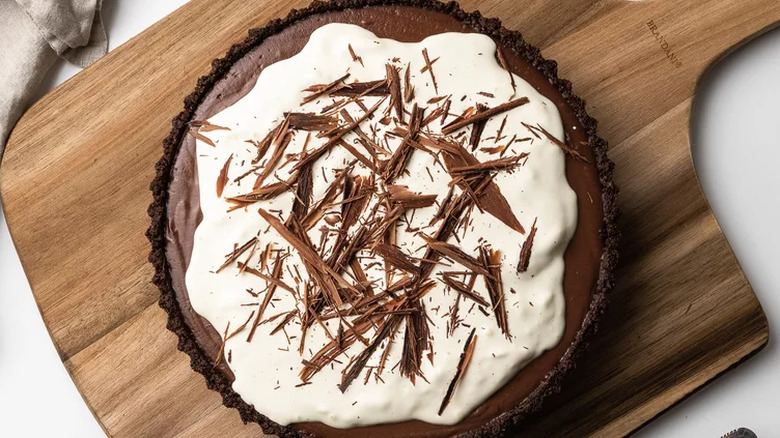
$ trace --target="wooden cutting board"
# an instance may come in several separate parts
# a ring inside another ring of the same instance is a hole
[[[697,82],[711,63],[745,40],[780,21],[780,3],[775,0],[648,1],[642,2],[569,0],[559,1],[463,0],[463,8],[501,18],[507,27],[519,30],[549,58],[559,60],[561,76],[573,80],[575,92],[587,100],[589,112],[600,121],[600,134],[610,142],[621,197],[622,260],[610,309],[597,340],[566,387],[539,419],[523,429],[523,437],[574,436],[621,436],[629,433],[765,345],[768,337],[767,321],[700,189],[690,156],[689,119]],[[2,164],[2,193],[7,221],[34,294],[57,349],[79,390],[108,434],[117,437],[157,437],[262,436],[257,425],[242,425],[236,412],[222,407],[219,395],[206,389],[203,378],[190,370],[187,356],[176,350],[176,337],[165,329],[166,315],[156,305],[158,291],[150,282],[153,270],[146,260],[149,247],[144,234],[149,222],[145,211],[151,200],[148,187],[173,117],[212,59],[223,55],[232,43],[243,39],[248,30],[306,4],[307,0],[259,1],[196,0],[184,6],[53,91],[28,111],[13,131]]]

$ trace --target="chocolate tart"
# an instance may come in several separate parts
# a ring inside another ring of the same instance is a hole
[[[558,78],[556,62],[542,58],[539,50],[525,42],[520,33],[503,28],[498,20],[485,18],[478,12],[466,13],[454,2],[446,4],[431,0],[334,0],[326,3],[315,2],[305,9],[292,11],[286,18],[272,21],[262,28],[250,30],[246,40],[231,47],[226,56],[213,62],[211,72],[199,79],[196,89],[184,100],[184,109],[173,121],[171,133],[164,143],[164,155],[156,165],[157,175],[151,186],[155,199],[148,209],[152,223],[147,234],[153,248],[149,258],[156,270],[153,282],[161,289],[160,305],[169,315],[168,326],[179,338],[178,348],[190,356],[192,368],[205,376],[208,388],[220,392],[225,406],[237,409],[243,421],[259,423],[265,433],[286,437],[328,437],[345,436],[398,437],[498,437],[538,409],[549,395],[560,391],[564,376],[575,366],[576,360],[596,331],[597,323],[606,306],[617,258],[616,199],[617,190],[612,181],[613,164],[606,156],[607,143],[596,135],[596,121],[586,114],[584,102],[573,94],[569,81]],[[213,362],[221,343],[219,332],[191,308],[183,279],[192,253],[194,231],[201,219],[194,138],[186,135],[192,120],[204,120],[236,102],[249,91],[263,68],[300,51],[314,29],[331,22],[357,24],[381,37],[404,41],[418,41],[430,35],[446,32],[478,32],[492,37],[504,54],[509,70],[523,78],[557,106],[564,124],[567,144],[587,145],[579,149],[589,164],[585,165],[567,154],[566,176],[577,197],[578,217],[577,228],[565,252],[564,294],[566,303],[566,327],[560,343],[534,360],[463,421],[451,426],[435,425],[416,421],[343,429],[336,429],[320,423],[298,423],[282,426],[259,413],[231,388],[232,374],[228,366]]]

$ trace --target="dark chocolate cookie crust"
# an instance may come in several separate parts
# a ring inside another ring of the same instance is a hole
[[[435,0],[332,0],[328,2],[316,1],[304,9],[291,11],[286,18],[272,20],[264,27],[250,30],[246,40],[232,46],[225,57],[213,61],[211,72],[199,79],[193,93],[185,98],[183,111],[173,119],[171,132],[164,142],[164,154],[156,166],[156,176],[150,187],[154,198],[148,210],[152,222],[146,234],[152,247],[149,259],[155,268],[153,283],[161,289],[160,306],[169,314],[167,328],[177,334],[179,339],[178,348],[189,355],[192,368],[205,377],[208,388],[220,392],[225,406],[238,409],[243,422],[257,422],[266,434],[275,434],[282,438],[314,438],[312,435],[289,426],[281,426],[259,413],[233,390],[227,378],[213,366],[213,361],[204,353],[186,323],[173,290],[166,253],[166,208],[173,167],[183,138],[198,106],[219,80],[223,78],[234,64],[266,39],[292,24],[312,15],[352,8],[383,5],[402,5],[418,7],[448,14],[467,25],[475,31],[485,34],[517,53],[548,78],[575,114],[586,132],[595,158],[602,190],[604,224],[601,230],[604,250],[601,261],[598,280],[592,295],[589,310],[575,339],[552,372],[521,404],[499,416],[477,429],[460,434],[460,438],[499,437],[531,413],[539,411],[546,396],[559,392],[564,377],[574,368],[577,358],[585,349],[597,329],[597,323],[607,306],[607,296],[613,285],[613,273],[617,263],[617,245],[619,234],[615,224],[618,213],[616,200],[617,190],[612,180],[614,164],[606,157],[607,142],[596,135],[597,122],[586,113],[584,101],[573,94],[570,81],[557,77],[557,62],[543,58],[538,49],[525,42],[521,33],[504,28],[498,19],[485,18],[478,12],[464,12],[456,2],[442,3]]]

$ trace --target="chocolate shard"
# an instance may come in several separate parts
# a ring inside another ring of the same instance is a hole
[[[343,192],[345,180],[350,173],[350,169],[344,169],[335,180],[332,181],[326,190],[323,196],[315,205],[311,207],[309,213],[300,221],[305,230],[309,230],[326,214],[327,210],[334,200]]]
[[[343,81],[348,78],[350,74],[346,72],[346,74],[339,78],[328,84],[320,85],[314,85],[304,90],[304,91],[311,92],[311,94],[307,96],[302,100],[301,104],[305,104],[313,101],[325,95],[327,95],[337,89],[344,87],[345,85]]]
[[[496,143],[505,137],[502,135],[504,128],[505,128],[508,117],[509,116],[505,115],[496,134],[494,141],[494,143]]]
[[[385,153],[379,145],[362,130],[358,125],[352,130],[358,137],[358,141],[366,150],[374,161],[379,161],[378,154],[383,154]],[[354,125],[355,121],[347,111],[342,111],[341,115],[347,123]]]
[[[519,259],[516,272],[518,273],[526,272],[530,261],[531,254],[533,242],[537,229],[536,224],[538,219],[535,219],[533,223],[530,231],[528,235],[521,248]]]
[[[251,267],[242,262],[238,262],[239,267],[245,272],[252,275],[256,276],[264,280],[270,284],[273,284],[277,287],[279,287],[295,295],[296,291],[288,285],[277,278],[264,274],[258,270]]]
[[[301,218],[307,215],[312,197],[313,183],[313,163],[309,163],[309,164],[301,168],[298,175],[295,199],[291,210],[291,214],[297,217]]]
[[[224,189],[228,182],[228,175],[229,167],[231,163],[233,158],[233,154],[231,154],[225,163],[220,171],[216,184],[216,189],[217,197],[221,199]]]
[[[425,313],[425,309],[419,299],[412,301],[411,308],[413,312],[405,315],[406,326],[405,326],[403,347],[401,357],[399,364],[399,370],[402,376],[407,377],[415,385],[417,377],[425,379],[421,369],[423,354],[428,348],[429,344],[430,330],[428,326],[428,320]]]
[[[475,121],[472,125],[472,129],[469,141],[469,145],[471,146],[471,151],[475,151],[478,146],[487,121],[486,119]],[[482,104],[477,104],[476,108],[477,114],[486,110],[488,110],[486,106]]]
[[[351,361],[342,374],[342,380],[339,386],[340,391],[344,393],[355,379],[359,376],[370,358],[385,339],[392,335],[398,327],[403,318],[399,315],[391,315],[383,321],[382,325],[370,345]]]
[[[190,127],[195,129],[200,132],[209,132],[217,130],[225,130],[230,131],[230,128],[210,123],[209,121],[205,120],[194,120],[189,123]]]
[[[283,265],[285,258],[281,253],[278,253],[274,263],[274,267],[271,276],[274,281],[269,281],[268,289],[260,306],[254,323],[247,338],[247,342],[252,342],[254,335],[259,324],[266,309],[274,295],[277,285],[280,280],[283,270]]]
[[[434,74],[432,66],[434,62],[435,62],[439,59],[438,57],[432,61],[429,58],[427,48],[422,49],[422,53],[425,63],[425,65],[421,71],[421,73],[427,70],[431,77],[435,92],[438,94],[438,88],[436,78]]]
[[[410,63],[408,63],[405,71],[404,78],[404,98],[405,102],[410,102],[414,97],[414,88],[411,83]]]
[[[299,177],[301,171],[297,171],[286,181],[282,181],[265,185],[261,187],[256,188],[250,192],[239,196],[232,197],[225,199],[229,202],[239,206],[251,205],[253,203],[264,200],[272,199],[288,191],[297,180]]]
[[[228,333],[230,325],[230,322],[227,324],[222,338],[222,342],[216,358],[215,357],[214,365],[217,366],[221,361],[224,355],[224,352],[227,341],[231,339],[246,328],[254,316],[256,311],[252,311],[246,321],[240,326],[235,330],[229,334]]]
[[[357,97],[370,96],[386,96],[390,94],[390,90],[388,87],[386,78],[381,80],[362,82],[356,82],[348,84],[330,94],[334,96]]]
[[[489,119],[494,116],[526,104],[530,101],[527,97],[521,97],[501,104],[495,107],[485,109],[485,110],[451,123],[442,128],[442,133],[448,135],[464,127],[476,122]]]
[[[196,130],[191,129],[187,131],[187,133],[198,140],[199,140],[209,145],[209,146],[216,147],[216,144],[210,139]]]
[[[359,62],[362,65],[360,66],[364,66],[362,58],[356,54],[354,50],[351,45],[352,44],[348,44],[348,49],[353,61]]]
[[[500,154],[504,152],[507,148],[507,146],[505,145],[498,145],[500,146],[488,147],[484,147],[480,148],[481,151],[492,155],[495,154]]]
[[[464,349],[461,355],[457,366],[455,375],[450,383],[440,406],[438,413],[440,417],[451,400],[455,390],[462,380],[472,359],[476,343],[478,337],[474,334],[476,329],[472,329],[464,345]]]
[[[379,172],[378,171],[376,164],[367,157],[361,153],[353,146],[347,142],[343,140],[339,141],[339,145],[345,148],[367,168],[375,172]]]
[[[487,173],[495,171],[511,170],[523,164],[519,162],[528,156],[528,153],[522,153],[515,156],[505,157],[493,160],[491,160],[471,165],[459,166],[448,169],[449,173],[454,176]]]
[[[409,190],[407,186],[392,184],[387,186],[389,197],[392,203],[396,204],[408,209],[421,208],[427,207],[432,205],[436,202],[437,194],[432,194],[424,195],[415,193]]]
[[[254,189],[260,188],[267,177],[271,175],[279,162],[283,156],[287,146],[291,140],[293,134],[288,130],[289,126],[289,117],[285,118],[285,119],[277,130],[272,142],[274,150],[271,156],[265,165],[261,174],[259,175],[254,184]]]
[[[380,243],[373,248],[374,252],[383,257],[385,261],[392,266],[407,272],[411,274],[418,275],[420,271],[419,267],[415,265],[413,261],[402,251],[393,245],[384,243]]]
[[[403,140],[384,167],[383,178],[387,183],[391,183],[402,175],[407,165],[414,148],[410,145],[410,141],[415,141],[418,137],[419,131],[423,117],[423,111],[415,103],[412,109],[408,132],[405,135]]]
[[[313,113],[293,112],[285,114],[290,129],[293,129],[307,131],[326,131],[338,126],[338,119],[332,115],[318,115]]]
[[[386,64],[386,78],[390,92],[390,98],[389,107],[395,110],[399,123],[403,123],[404,118],[403,107],[403,102],[401,94],[401,89],[399,76],[396,67],[390,64]]]
[[[248,241],[241,246],[237,248],[229,254],[227,256],[225,262],[214,272],[218,273],[234,262],[244,253],[255,245],[256,245],[258,241],[257,237],[254,237]]]
[[[490,306],[488,302],[465,283],[455,279],[453,276],[446,272],[442,272],[440,276],[441,282],[455,291],[482,306],[486,307]]]
[[[485,284],[492,304],[492,308],[496,319],[497,325],[508,340],[511,340],[511,337],[508,324],[508,316],[506,308],[506,303],[503,288],[503,283],[501,278],[500,259],[500,253],[481,245],[480,250],[480,260],[492,275],[484,277]]]
[[[287,228],[278,218],[261,208],[258,212],[262,218],[277,231],[291,246],[297,250],[301,258],[317,270],[323,276],[329,276],[344,288],[352,291],[358,293],[354,286],[347,281],[339,274],[326,264],[314,250],[311,245],[301,239],[301,236]],[[334,285],[327,279],[323,281],[329,291],[338,295]]]
[[[525,230],[519,221],[497,185],[492,180],[492,176],[487,174],[472,181],[468,181],[461,179],[457,184],[465,191],[472,191],[474,200],[478,206],[486,211],[514,230],[525,235]],[[455,142],[454,146],[459,149],[457,154],[449,153],[443,155],[444,161],[448,169],[459,168],[457,167],[480,165],[479,161],[459,144]]]
[[[352,123],[349,124],[344,128],[340,130],[325,143],[325,144],[301,157],[298,163],[292,169],[296,170],[310,162],[315,161],[334,145],[339,143],[346,134],[353,131],[356,127],[374,113],[385,100],[385,98],[383,98]]]
[[[284,122],[282,122],[276,127],[267,133],[265,137],[259,141],[251,140],[247,140],[247,142],[252,144],[258,149],[256,157],[252,160],[252,164],[258,164],[265,155],[273,142],[274,138],[276,138],[283,126]]]
[[[478,260],[466,253],[460,248],[455,245],[442,241],[437,240],[420,232],[419,236],[425,241],[429,248],[452,259],[471,270],[477,273],[487,276],[493,276]]]
[[[537,126],[533,126],[523,122],[522,124],[533,134],[538,137],[537,133],[544,135],[547,139],[560,148],[569,155],[577,159],[586,163],[589,163],[589,160],[578,151],[565,143],[558,139],[543,127],[537,124]]]

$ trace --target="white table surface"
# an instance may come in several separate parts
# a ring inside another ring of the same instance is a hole
[[[780,29],[760,37],[719,63],[704,80],[699,91],[693,125],[694,157],[706,194],[745,272],[763,305],[770,322],[780,322],[780,227],[780,172],[777,167],[780,160]],[[12,243],[3,216],[0,212],[0,429],[0,436],[81,438],[104,437],[103,433],[84,403],[60,361],[43,324]],[[780,350],[773,339],[770,345],[758,355],[694,395],[640,431],[636,437],[691,437],[716,438],[736,427],[749,426],[762,438],[775,437],[780,421]],[[105,0],[104,16],[112,50],[187,1],[181,0]],[[58,63],[40,87],[41,96],[75,74],[79,69],[64,63]],[[47,421],[40,421],[40,410],[46,411]]]

